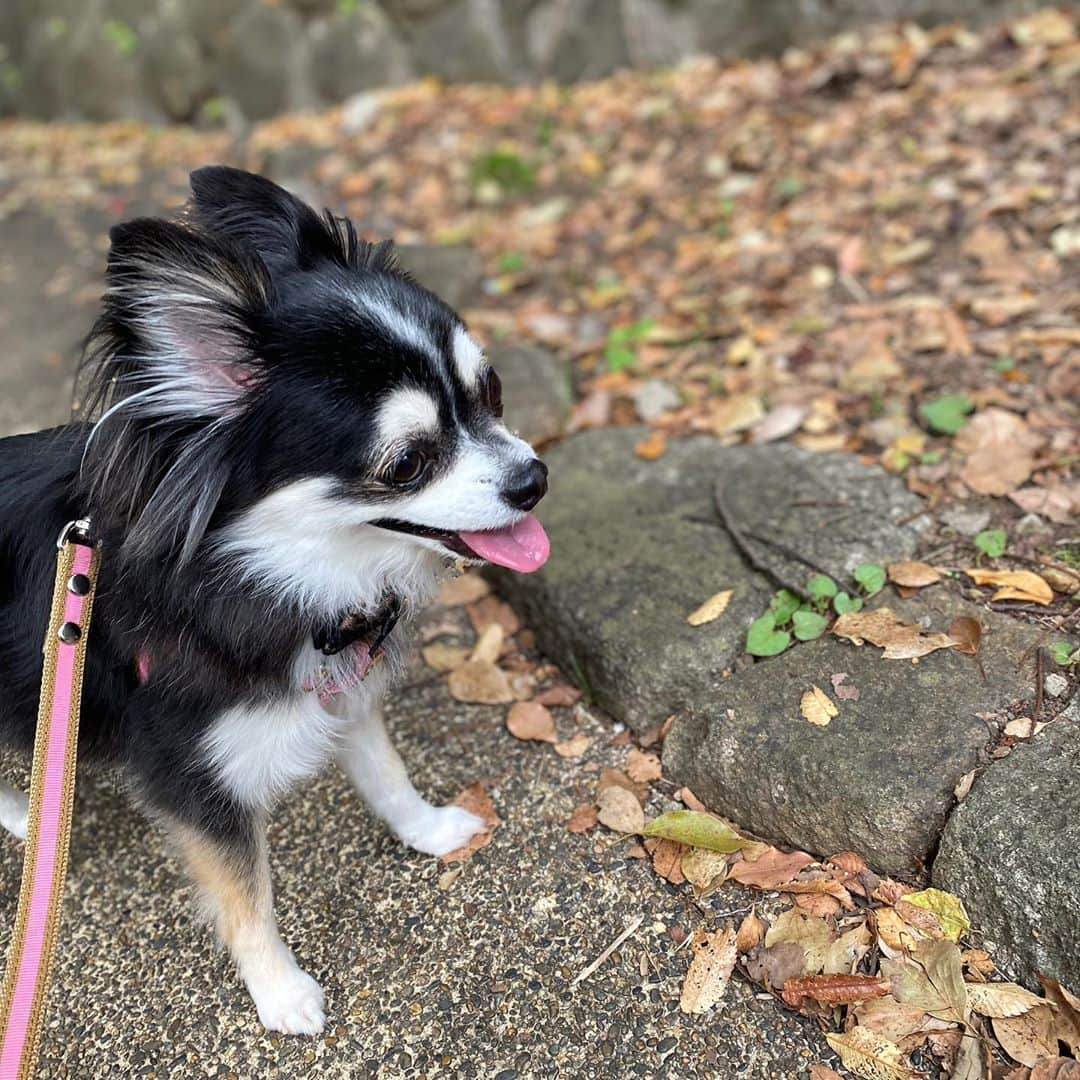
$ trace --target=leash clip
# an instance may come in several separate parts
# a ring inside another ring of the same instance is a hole
[[[91,519],[87,517],[68,522],[59,534],[56,546],[58,550],[62,550],[67,543],[72,542],[78,543],[88,546],[93,546],[90,535]]]

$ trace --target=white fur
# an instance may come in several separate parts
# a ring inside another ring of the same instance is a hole
[[[252,943],[248,956],[237,956],[238,968],[255,1004],[260,1021],[267,1029],[295,1035],[316,1035],[325,1027],[325,1000],[323,991],[317,982],[299,967],[290,951],[279,938],[276,929],[262,941]]]
[[[375,286],[369,286],[363,291],[353,293],[353,300],[357,309],[364,315],[377,321],[385,330],[404,344],[416,349],[435,359],[440,355],[435,343],[422,324],[395,306],[387,295],[383,295]]]
[[[380,441],[388,446],[400,447],[407,444],[411,439],[424,434],[437,434],[440,426],[438,406],[434,399],[425,391],[415,388],[403,388],[393,392],[380,405],[377,416],[377,423]]]
[[[28,819],[28,796],[5,782],[0,780],[0,824],[17,838],[25,840],[27,831]]]
[[[486,366],[483,351],[461,326],[455,328],[453,339],[453,356],[459,379],[466,388],[473,388],[478,385],[481,373]]]

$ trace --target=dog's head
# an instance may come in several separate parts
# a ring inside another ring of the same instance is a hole
[[[484,559],[523,571],[536,570],[547,558],[547,538],[530,511],[547,490],[546,467],[502,422],[500,380],[454,311],[396,267],[390,246],[361,243],[349,221],[315,211],[267,179],[224,167],[209,167],[192,174],[193,197],[183,222],[140,219],[112,229],[105,308],[87,352],[92,400],[102,412],[88,447],[85,465],[96,497],[132,549],[159,552],[172,545],[183,560],[214,544],[273,584],[276,563],[289,566],[289,577],[330,578],[330,562],[396,560],[454,556]]]

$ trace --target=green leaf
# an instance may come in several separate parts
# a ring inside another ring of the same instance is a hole
[[[829,599],[837,595],[838,587],[833,579],[823,574],[818,574],[810,578],[807,584],[807,593],[816,600]]]
[[[730,853],[749,845],[753,842],[741,836],[724,822],[706,813],[688,810],[678,810],[666,813],[648,823],[642,834],[647,837],[658,837],[675,841],[692,847],[725,853]]]
[[[860,611],[863,606],[863,600],[858,597],[851,597],[847,592],[840,592],[833,600],[833,607],[838,615]]]
[[[1080,661],[1080,648],[1073,652],[1071,645],[1065,641],[1056,641],[1051,646],[1051,654],[1055,662],[1061,666],[1070,666]]]
[[[793,615],[794,635],[799,641],[808,641],[820,637],[825,631],[827,624],[826,617],[815,612],[797,611]]]
[[[970,930],[971,923],[962,901],[956,895],[934,888],[929,888],[922,891],[905,895],[902,900],[931,912],[939,918],[945,936],[954,942],[958,942],[963,934]]]
[[[610,342],[605,349],[605,360],[610,371],[618,371],[633,366],[637,358],[636,353],[633,349]]]
[[[991,558],[996,558],[1004,554],[1007,547],[1007,535],[1005,531],[1000,529],[984,529],[976,535],[973,542],[976,548],[981,552]]]
[[[788,648],[791,643],[791,635],[786,631],[776,630],[774,614],[770,610],[753,621],[748,630],[746,646],[747,652],[756,657],[767,657],[776,655]]]
[[[782,589],[775,594],[770,602],[770,610],[774,617],[774,626],[781,626],[789,622],[800,606],[801,600],[799,596],[790,590]]]
[[[505,273],[516,273],[524,270],[526,263],[525,257],[521,252],[515,251],[509,251],[499,255],[498,264],[500,270]]]
[[[925,424],[936,434],[955,435],[965,424],[967,415],[975,409],[975,403],[964,394],[946,394],[920,406],[919,413]]]
[[[854,571],[854,577],[856,581],[866,592],[869,597],[883,589],[886,582],[886,572],[881,565],[865,563],[856,567]]]

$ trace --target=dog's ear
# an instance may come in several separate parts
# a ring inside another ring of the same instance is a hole
[[[114,383],[110,398],[138,396],[137,411],[181,419],[214,418],[227,414],[241,394],[259,375],[254,322],[269,304],[270,283],[264,266],[252,255],[179,224],[146,217],[112,228],[102,328],[114,345],[112,371],[99,373]]]
[[[393,263],[389,245],[372,246],[359,241],[352,223],[328,212],[321,215],[282,187],[261,176],[226,166],[206,166],[190,174],[192,197],[188,212],[199,226],[217,235],[255,251],[273,275],[299,270],[310,270],[326,262],[353,269],[368,267],[389,269]]]

